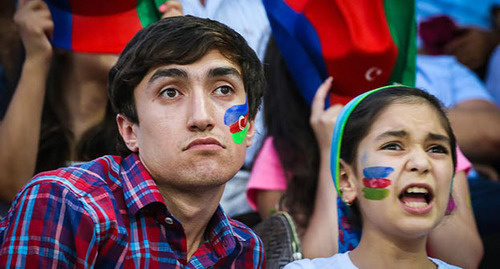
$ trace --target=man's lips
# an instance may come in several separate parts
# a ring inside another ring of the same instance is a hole
[[[184,146],[183,151],[193,148],[204,148],[208,149],[213,148],[225,148],[217,139],[213,138],[198,138],[200,139],[196,139],[191,142],[185,147]]]

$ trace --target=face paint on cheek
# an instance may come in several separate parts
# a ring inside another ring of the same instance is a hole
[[[245,104],[232,106],[225,112],[224,119],[224,124],[228,126],[230,131],[232,135],[233,141],[237,144],[241,144],[244,140],[246,136],[248,129],[248,102],[246,99]]]
[[[367,166],[365,165],[367,162],[368,158],[368,154],[365,152],[364,151],[361,155],[360,161],[361,165],[361,167]]]
[[[365,198],[372,200],[380,200],[385,199],[389,194],[389,190],[385,188],[391,185],[391,180],[385,178],[395,170],[391,167],[376,166],[374,167],[368,167],[363,169],[363,174],[364,176],[363,181],[363,185],[365,186],[362,190]]]

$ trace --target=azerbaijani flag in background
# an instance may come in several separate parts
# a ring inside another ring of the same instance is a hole
[[[319,85],[329,76],[334,77],[330,99],[330,103],[340,103],[345,104],[354,97],[369,90],[397,82],[410,86],[414,85],[415,77],[416,38],[415,5],[414,0],[402,1],[398,0],[263,0],[276,42],[295,81],[304,97],[310,104]]]
[[[141,29],[162,18],[157,8],[167,0],[45,0],[50,9],[54,23],[53,45],[60,48],[80,52],[105,53],[120,53],[131,38]]]

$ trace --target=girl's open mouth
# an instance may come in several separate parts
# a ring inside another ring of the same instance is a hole
[[[404,209],[408,212],[412,214],[425,214],[429,212],[432,208],[433,194],[432,190],[429,185],[423,184],[412,184],[405,187],[398,197]]]

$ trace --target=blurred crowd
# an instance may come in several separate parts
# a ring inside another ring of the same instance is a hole
[[[429,235],[426,245],[428,255],[464,268],[493,268],[499,265],[500,229],[500,1],[437,0],[383,1],[261,0],[168,0],[156,5],[156,20],[168,17],[190,15],[219,21],[241,34],[263,63],[267,83],[262,105],[256,117],[253,144],[247,151],[243,166],[226,185],[220,204],[227,215],[254,228],[283,210],[290,215],[297,232],[303,258],[327,257],[355,249],[359,242],[360,230],[351,234],[345,226],[349,205],[336,189],[330,170],[332,139],[335,124],[342,110],[355,96],[382,86],[400,84],[421,89],[433,95],[443,104],[457,143],[458,160],[453,181],[450,201],[451,209]],[[37,173],[92,160],[103,155],[118,155],[116,146],[119,136],[116,120],[107,92],[109,71],[116,63],[121,51],[95,48],[97,41],[83,40],[80,45],[65,46],[55,43],[65,22],[60,19],[58,1],[48,0],[2,1],[0,9],[0,162],[0,214],[4,217],[20,189]],[[102,17],[102,11],[89,9],[88,14],[72,14],[76,16]],[[273,262],[273,249],[266,249],[268,262]],[[131,31],[117,26],[112,31]],[[79,28],[72,27],[73,35],[78,35]],[[265,247],[270,239],[262,237]]]

